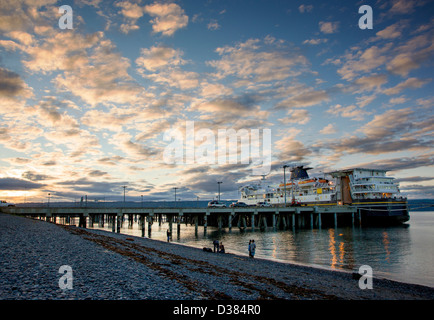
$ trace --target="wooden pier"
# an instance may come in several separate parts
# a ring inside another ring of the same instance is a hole
[[[145,235],[145,220],[148,225],[148,232],[150,236],[153,223],[161,224],[164,219],[168,224],[171,232],[175,222],[179,233],[181,222],[194,224],[197,232],[198,227],[203,226],[205,233],[209,225],[221,229],[226,228],[231,229],[235,226],[241,229],[250,228],[264,229],[268,227],[285,229],[314,228],[362,225],[361,212],[352,206],[331,206],[270,207],[246,207],[224,208],[109,208],[75,207],[4,207],[0,209],[4,213],[43,219],[56,223],[58,218],[69,221],[71,217],[79,217],[79,227],[86,228],[88,222],[92,228],[94,223],[104,226],[104,221],[112,225],[112,231],[120,233],[121,226],[126,215],[130,224],[134,218],[139,219],[143,237]]]

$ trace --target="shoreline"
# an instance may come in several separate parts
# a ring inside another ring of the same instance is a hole
[[[267,257],[260,257],[256,254],[255,259],[261,259],[274,262],[304,267],[308,267],[335,272],[339,272],[346,273],[351,275],[358,272],[357,268],[352,269],[346,268],[331,268],[330,266],[317,264],[312,264],[295,261],[285,260],[277,258]],[[378,279],[387,280],[406,284],[423,286],[434,289],[434,284],[433,286],[430,282],[426,283],[417,279],[413,281],[405,279],[403,280],[399,275],[389,274],[385,272],[374,270],[374,277]],[[142,237],[138,235],[133,232],[131,233],[125,232],[123,233],[121,228],[121,234],[131,237],[136,237],[139,239],[147,239],[155,241],[160,241],[167,244],[167,241],[157,238]],[[169,242],[171,243],[191,248],[202,249],[202,246],[193,244],[187,244],[174,240]],[[245,254],[239,250],[232,251],[234,250],[228,249],[229,253],[243,257],[248,257],[247,253]],[[107,232],[107,234],[113,234],[113,232],[106,228],[97,228],[89,228],[90,231],[96,230],[103,231]],[[212,247],[212,243],[210,243],[208,247]]]
[[[5,300],[51,299],[94,300],[141,300],[145,299],[168,300],[255,300],[259,299],[278,300],[434,300],[434,288],[373,277],[373,289],[360,289],[352,273],[338,270],[330,270],[258,258],[252,258],[231,253],[219,254],[205,252],[201,249],[180,244],[93,229],[87,229],[55,224],[27,218],[0,214],[0,233],[2,238],[0,255],[2,266],[0,281],[0,299]],[[58,285],[61,274],[57,271],[61,265],[71,265],[74,277],[73,290],[61,290]]]
[[[353,278],[353,271],[341,269],[333,269],[318,265],[311,265],[270,258],[256,258],[252,259],[245,255],[237,253],[226,252],[225,254],[207,253],[210,255],[216,255],[217,257],[223,255],[234,257],[235,259],[260,261],[265,264],[279,264],[283,267],[286,265],[291,268],[301,268],[312,269],[312,272],[322,271],[344,275],[344,277],[349,277]],[[138,236],[120,233],[113,233],[107,230],[95,229],[84,229],[92,232],[101,233],[109,237],[118,237],[121,239],[131,238],[136,239],[139,241],[143,239],[148,241],[155,242],[165,245],[170,245],[182,247],[186,252],[190,249],[202,251],[199,247],[191,246],[181,243],[171,241],[169,242],[158,239],[144,238]],[[373,276],[374,281],[385,282],[391,282],[398,285],[419,287],[434,291],[434,287],[426,285],[415,283],[401,281],[385,277],[381,277]]]

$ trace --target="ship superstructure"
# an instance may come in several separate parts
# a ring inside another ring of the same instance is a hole
[[[249,205],[255,205],[259,202],[267,202],[274,206],[350,205],[356,206],[367,219],[380,218],[376,220],[388,220],[398,222],[404,222],[409,220],[407,198],[400,193],[399,186],[392,177],[386,176],[386,170],[360,168],[348,169],[326,173],[319,177],[310,177],[307,171],[312,169],[301,165],[291,167],[289,182],[278,184],[269,184],[265,177],[258,183],[240,187],[241,201]]]
[[[264,178],[258,183],[245,186],[240,188],[241,196],[240,201],[244,202],[249,205],[255,205],[261,201],[268,202],[273,205],[289,205],[315,203],[322,203],[327,204],[335,200],[335,187],[333,182],[323,177],[310,178],[307,171],[311,169],[303,166],[298,166],[291,168],[289,180],[285,183],[270,185]]]

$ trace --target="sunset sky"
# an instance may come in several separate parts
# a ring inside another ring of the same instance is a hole
[[[251,175],[251,165],[238,163],[212,164],[201,163],[167,164],[162,156],[169,143],[162,138],[170,128],[185,133],[186,121],[194,121],[195,130],[210,129],[216,136],[219,129],[271,130],[272,167],[267,179],[278,184],[283,180],[282,164],[303,163],[312,167],[311,175],[350,167],[387,168],[390,175],[399,179],[401,190],[411,198],[434,198],[433,106],[434,102],[434,2],[425,0],[331,1],[224,0],[166,1],[124,0],[116,1],[94,0],[57,1],[53,0],[0,0],[0,199],[15,202],[45,202],[49,192],[52,201],[75,201],[86,195],[92,201],[113,201],[122,199],[125,184],[127,201],[152,200],[173,200],[173,188],[177,187],[178,198],[182,200],[209,200],[217,195],[217,181],[221,181],[222,199],[238,199],[238,186],[261,177]],[[359,29],[359,6],[369,4],[373,11],[373,29]],[[60,5],[69,5],[73,11],[73,29],[60,29]]]

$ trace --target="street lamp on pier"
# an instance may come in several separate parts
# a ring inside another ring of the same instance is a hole
[[[289,165],[285,165],[283,166],[284,172],[284,204],[285,208],[287,204],[287,200],[286,183],[286,168],[290,167]]]
[[[175,207],[177,207],[177,203],[176,190],[180,188],[175,187],[173,188],[175,191]]]
[[[218,183],[217,181],[218,187],[218,201],[220,201],[220,184],[222,184],[222,183],[220,180]]]
[[[124,190],[124,196],[123,194],[124,198],[123,200],[124,202],[124,206],[126,201],[125,198],[125,190],[127,186],[125,185],[123,186],[122,186]]]

